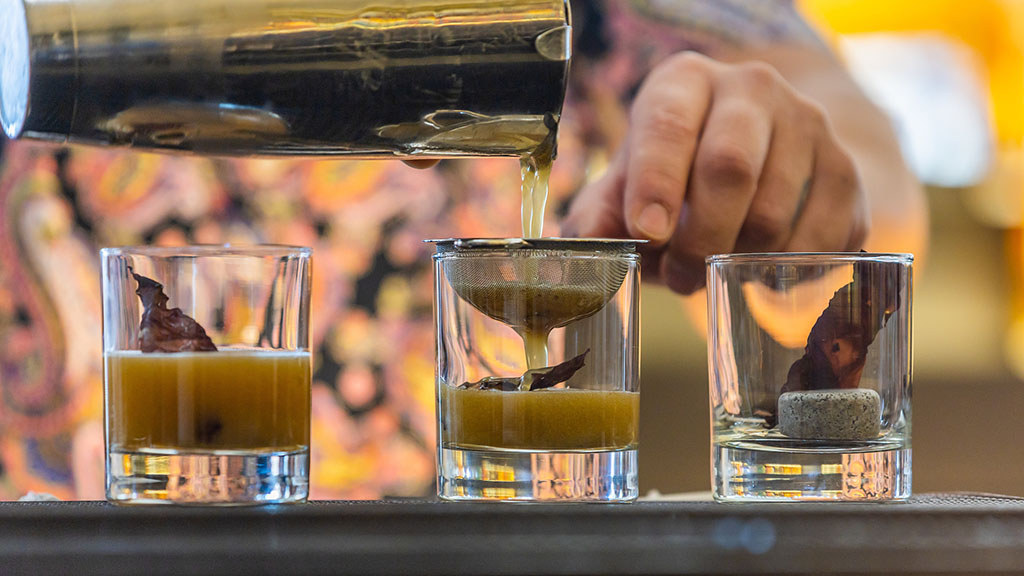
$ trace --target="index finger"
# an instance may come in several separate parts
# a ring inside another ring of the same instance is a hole
[[[697,144],[710,106],[712,85],[708,67],[711,63],[700,56],[685,54],[673,58],[655,69],[645,82],[635,100],[632,108],[624,201],[627,229],[634,237],[648,239],[657,245],[664,244],[671,237],[679,217]]]

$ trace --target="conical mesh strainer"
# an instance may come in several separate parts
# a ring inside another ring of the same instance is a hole
[[[459,296],[482,313],[511,327],[521,334],[545,335],[552,330],[592,315],[601,310],[620,288],[636,256],[636,240],[561,239],[545,238],[541,239],[495,239],[431,241],[437,244],[437,255],[447,281]]]

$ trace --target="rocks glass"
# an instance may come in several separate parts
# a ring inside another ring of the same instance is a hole
[[[639,258],[633,241],[543,239],[437,240],[435,279],[437,338],[438,466],[438,495],[449,500],[567,501],[625,502],[637,498],[637,448],[639,397]]]
[[[118,503],[231,504],[283,503],[305,500],[308,495],[311,373],[309,341],[310,249],[284,246],[190,246],[178,248],[144,247],[102,249],[104,388],[106,431],[106,487],[108,500]]]
[[[813,254],[745,254],[713,256],[707,259],[713,494],[719,501],[855,500],[878,501],[907,499],[911,491],[911,338],[912,256],[903,254],[817,253]]]

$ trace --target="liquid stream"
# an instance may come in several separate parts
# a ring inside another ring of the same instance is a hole
[[[521,164],[522,190],[522,238],[539,238],[543,236],[544,215],[548,196],[551,167],[550,159],[539,158],[533,155],[522,157]]]
[[[521,164],[522,188],[522,238],[540,238],[543,234],[544,216],[548,194],[551,165],[551,156],[535,154],[522,157]],[[546,367],[548,360],[547,340],[552,327],[543,328],[526,327],[518,331],[523,340],[528,370]],[[536,273],[528,274],[527,279],[536,279]]]
[[[548,367],[548,338],[551,330],[588,315],[601,308],[608,296],[599,288],[562,284],[552,285],[540,285],[540,261],[531,259],[525,262],[521,285],[511,285],[506,282],[474,285],[471,281],[460,287],[460,295],[479,309],[514,329],[523,340],[527,369],[532,370]],[[529,154],[521,158],[522,199],[521,218],[522,238],[543,238],[543,229],[553,154],[553,143],[546,140]]]

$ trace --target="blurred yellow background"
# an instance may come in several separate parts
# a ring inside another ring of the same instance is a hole
[[[1024,466],[1020,465],[1024,427],[1024,255],[1021,230],[1024,200],[1024,2],[1017,0],[899,0],[803,0],[798,3],[805,16],[828,37],[873,98],[892,113],[907,156],[928,188],[932,241],[926,260],[915,269],[914,322],[913,464],[915,492],[965,490],[1024,495]],[[708,441],[707,418],[706,372],[695,372],[705,351],[703,339],[691,328],[680,355],[678,329],[687,322],[682,314],[670,321],[664,314],[674,297],[651,287],[645,294],[643,385],[660,393],[642,395],[641,487],[672,491],[706,490],[708,479]],[[665,415],[666,404],[680,407],[675,414]]]

